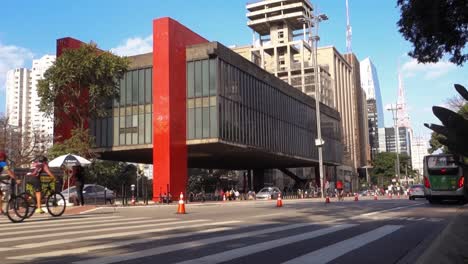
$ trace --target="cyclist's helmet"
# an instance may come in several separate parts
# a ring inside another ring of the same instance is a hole
[[[38,157],[37,160],[39,162],[44,163],[48,162],[48,161],[47,157],[46,157],[42,155]]]
[[[0,161],[6,161],[7,157],[6,153],[4,151],[0,151]]]

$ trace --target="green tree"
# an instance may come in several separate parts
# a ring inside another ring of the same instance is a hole
[[[72,121],[75,129],[77,128],[84,129],[87,121],[91,118],[103,117],[109,114],[109,106],[113,99],[119,98],[119,84],[129,66],[129,59],[117,56],[109,52],[99,50],[96,44],[91,43],[89,44],[82,44],[80,48],[74,49],[67,49],[44,74],[44,78],[38,82],[38,94],[41,99],[39,109],[49,116],[54,115],[54,111],[58,111],[64,114],[55,116],[55,121],[58,123],[62,122],[64,117]],[[88,97],[88,101],[83,105],[82,99]]]
[[[52,159],[62,155],[68,154],[70,153],[78,155],[88,159],[96,158],[96,154],[91,150],[94,146],[94,139],[89,133],[87,129],[78,128],[73,130],[72,129],[72,134],[70,138],[63,141],[64,142],[56,143],[49,149],[48,154],[49,159]]]
[[[439,61],[446,54],[450,54],[450,61],[458,65],[462,65],[468,58],[468,54],[464,48],[468,40],[468,8],[466,0],[398,0],[397,3],[401,10],[401,17],[397,24],[404,38],[413,44],[413,50],[408,54],[422,63],[434,63]]]
[[[381,152],[376,155],[372,163],[373,167],[371,174],[371,180],[373,184],[384,185],[390,184],[391,180],[396,177],[395,167],[396,165],[396,153],[392,152]],[[407,171],[408,177],[412,178],[416,176],[416,171],[413,170],[411,164],[411,157],[403,153],[399,155],[400,165],[400,176],[402,179]]]

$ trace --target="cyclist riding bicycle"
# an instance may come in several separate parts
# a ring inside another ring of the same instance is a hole
[[[46,172],[49,176],[53,178],[53,181],[57,181],[55,176],[50,170],[47,163],[48,161],[46,157],[44,156],[40,156],[35,160],[37,161],[33,162],[32,166],[33,172],[26,174],[31,177],[30,178],[30,182],[32,183],[35,193],[37,205],[35,213],[39,213],[41,214],[46,213],[42,210],[41,205],[41,185],[40,176],[42,172]]]
[[[14,180],[15,180],[16,183],[20,183],[20,180],[16,179],[16,177],[12,170],[10,170],[10,169],[7,162],[7,156],[4,151],[0,151],[0,174],[3,173],[4,170],[10,178]],[[3,193],[0,187],[0,213],[3,214],[4,214],[3,207]]]
[[[338,192],[339,197],[343,197],[343,182],[340,180],[338,180],[336,184],[336,188]]]

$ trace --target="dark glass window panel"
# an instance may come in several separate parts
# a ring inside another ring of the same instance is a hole
[[[139,85],[138,78],[138,70],[134,70],[133,72],[132,70],[132,87],[131,91],[132,97],[132,105],[137,105],[138,103],[138,83]]]
[[[202,137],[202,109],[200,108],[195,108],[195,138],[197,139],[201,139]]]
[[[138,70],[138,104],[144,104],[145,88],[145,70],[141,69],[143,70]]]
[[[144,114],[139,114],[138,117],[138,144],[144,144],[145,142],[145,129]]]
[[[202,118],[203,126],[202,137],[205,138],[209,138],[210,136],[210,108],[208,107],[203,107],[202,110]]]
[[[202,70],[201,61],[195,61],[195,96],[197,97],[201,97],[202,95]]]
[[[218,128],[217,111],[217,107],[215,106],[211,106],[210,109],[210,136],[211,138],[215,138],[218,137]]]
[[[124,145],[126,144],[125,137],[125,116],[121,116],[120,118],[119,131],[119,145]]]
[[[203,60],[202,63],[202,96],[209,96],[209,88],[210,83],[209,78],[209,61],[207,60]]]
[[[133,115],[132,118],[132,125],[131,129],[132,139],[132,144],[138,144],[138,115]]]
[[[125,106],[131,105],[132,101],[132,71],[130,71],[126,73],[126,77],[125,94],[126,97],[125,102]]]
[[[151,113],[147,113],[146,115],[145,113],[145,143],[147,144],[151,144],[152,142],[152,115]]]
[[[145,103],[151,103],[152,101],[152,68],[149,68],[145,69]]]
[[[127,74],[125,74],[123,78],[120,81],[120,98],[119,102],[120,106],[124,106],[125,104],[125,90]]]
[[[118,146],[119,144],[119,117],[114,116],[113,119],[113,144],[114,146]]]
[[[189,98],[193,98],[195,93],[194,73],[194,62],[188,62],[187,65],[187,97]]]
[[[217,91],[217,77],[218,79],[217,70],[218,67],[217,63],[217,59],[210,59],[209,64],[210,62],[209,69],[209,95],[211,96],[216,95]]]
[[[195,137],[195,109],[193,108],[189,108],[187,112],[188,112],[187,119],[187,127],[188,133],[187,138],[190,139],[194,139]]]

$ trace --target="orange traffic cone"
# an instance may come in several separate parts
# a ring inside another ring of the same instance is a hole
[[[181,191],[178,207],[177,214],[184,214],[186,213],[185,209],[185,205],[183,195],[183,194]]]
[[[328,195],[327,194],[325,203],[330,203],[330,199]]]
[[[281,194],[279,193],[278,195],[276,207],[282,207],[283,206],[282,201]]]
[[[374,200],[378,200],[377,194],[374,194]]]
[[[355,197],[354,201],[359,201],[358,196],[357,192],[356,194],[355,192]]]

